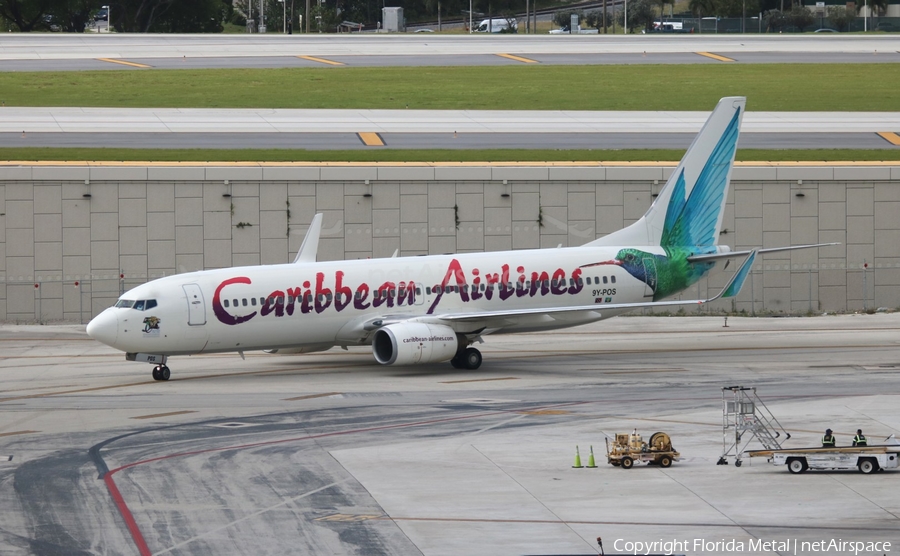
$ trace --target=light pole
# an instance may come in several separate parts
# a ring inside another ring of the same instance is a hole
[[[471,35],[472,31],[473,17],[472,15],[473,5],[473,0],[469,0],[469,32]]]
[[[111,16],[110,7],[107,5],[101,7],[107,10],[107,32],[109,33],[111,29],[111,20],[112,20]]]
[[[266,33],[265,17],[263,0],[260,0],[259,4],[260,22],[259,29],[259,33]]]
[[[287,29],[286,8],[286,0],[279,0],[283,5],[283,34],[287,34]]]

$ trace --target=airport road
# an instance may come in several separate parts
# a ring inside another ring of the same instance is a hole
[[[687,149],[709,113],[665,111],[648,112],[572,111],[368,110],[91,108],[0,107],[0,147],[80,147],[245,149],[250,148],[318,149],[355,149],[386,148],[415,149],[477,149],[500,148],[540,149],[548,147],[570,149]],[[740,148],[834,149],[851,147],[881,149],[900,148],[900,112],[826,113],[750,112],[744,117]],[[361,133],[377,134],[377,141],[364,141]]]
[[[344,35],[196,35],[16,34],[0,35],[0,71],[58,71],[100,69],[291,67],[407,66],[554,64],[573,64],[800,63],[835,62],[860,63],[887,63],[900,61],[900,38],[896,35],[743,35],[725,34],[594,36],[508,35],[503,36],[410,34],[377,35],[369,33]]]
[[[0,550],[4,554],[166,554],[281,553],[386,554],[597,554],[595,538],[602,535],[607,553],[624,552],[621,542],[672,539],[744,542],[767,540],[899,541],[900,515],[896,486],[900,473],[812,472],[799,476],[752,459],[740,468],[714,465],[722,451],[722,386],[754,386],[792,436],[786,446],[814,446],[828,426],[844,445],[860,426],[872,441],[900,431],[900,313],[799,318],[730,318],[726,329],[722,317],[626,317],[565,331],[485,339],[483,367],[477,372],[455,371],[446,364],[407,368],[377,367],[365,348],[301,356],[221,355],[172,359],[173,379],[165,384],[150,380],[150,366],[124,362],[123,356],[86,338],[80,326],[3,326],[0,331]],[[640,467],[627,471],[604,463],[603,436],[636,428],[647,437],[657,430],[667,431],[684,458],[670,468]],[[572,469],[576,444],[585,464],[592,445],[599,469]],[[703,554],[735,553],[715,545]],[[770,549],[752,554],[789,553]]]

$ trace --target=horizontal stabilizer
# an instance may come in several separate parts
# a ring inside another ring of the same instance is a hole
[[[321,232],[323,217],[323,213],[317,213],[312,220],[309,228],[298,252],[296,257],[293,262],[294,264],[316,262],[318,245]]]
[[[754,252],[761,254],[780,252],[802,249],[839,245],[841,243],[834,242],[830,243],[825,243],[793,246],[739,251],[732,251],[719,253],[705,254],[689,256],[687,260],[692,263],[701,262],[708,262],[739,257],[746,256]]]

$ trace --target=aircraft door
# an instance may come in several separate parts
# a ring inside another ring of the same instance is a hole
[[[189,319],[188,324],[192,326],[204,325],[206,321],[205,305],[201,289],[198,284],[184,284],[183,288],[185,292],[188,304],[189,313],[188,314]]]
[[[655,259],[651,257],[645,257],[643,260],[643,264],[646,278],[645,281],[645,286],[644,297],[653,297],[657,288],[657,269]]]
[[[414,301],[415,305],[423,305],[425,302],[425,287],[417,283],[416,283],[414,287],[415,287],[415,294]]]

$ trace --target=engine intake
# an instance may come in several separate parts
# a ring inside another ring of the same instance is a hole
[[[408,365],[446,361],[452,359],[458,351],[459,343],[455,332],[450,327],[420,323],[400,323],[386,326],[376,331],[373,340],[373,355],[380,364],[387,365]]]

